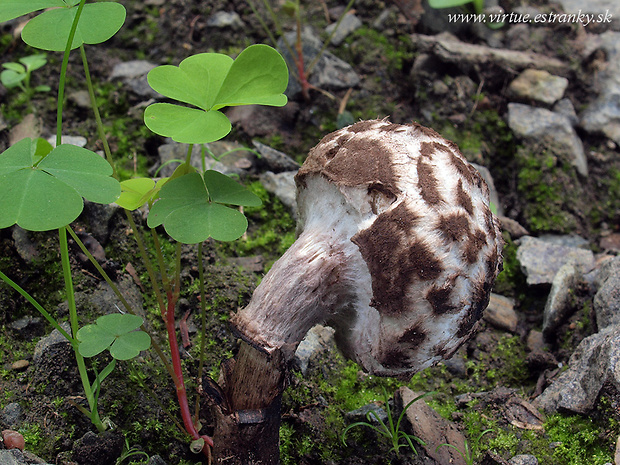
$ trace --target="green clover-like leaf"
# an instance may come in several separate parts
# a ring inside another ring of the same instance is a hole
[[[139,208],[147,202],[151,196],[155,186],[155,181],[149,178],[133,178],[121,182],[121,196],[115,201],[119,206],[132,211]]]
[[[108,349],[113,358],[120,360],[127,360],[136,357],[141,351],[149,348],[151,343],[150,336],[143,331],[134,331],[144,323],[141,317],[130,314],[108,314],[98,318],[95,324],[87,325],[78,330],[77,337],[79,343],[78,350],[83,357],[92,357]]]
[[[191,56],[181,62],[178,67],[167,65],[156,67],[148,73],[148,82],[154,90],[170,98],[192,105],[196,108],[164,103],[157,103],[146,108],[144,117],[145,124],[154,132],[182,143],[208,143],[222,138],[230,132],[231,124],[227,117],[218,110],[226,106],[257,104],[276,106],[286,105],[287,99],[283,93],[288,85],[288,71],[285,61],[276,50],[266,45],[259,44],[245,48],[234,61],[226,55],[213,53],[204,53]]]
[[[16,223],[24,229],[35,231],[55,229],[67,225],[77,218],[83,209],[82,197],[94,202],[107,204],[115,201],[120,194],[120,185],[112,176],[112,168],[102,157],[87,149],[67,144],[60,145],[46,154],[49,146],[36,140],[26,138],[15,144],[0,155],[0,228],[8,227]]]
[[[201,242],[210,237],[223,241],[231,241],[240,237],[247,230],[247,220],[243,214],[235,209],[227,207],[223,203],[234,205],[251,206],[258,206],[262,203],[259,198],[227,176],[209,169],[203,176],[197,173],[191,173],[168,181],[162,188],[159,194],[159,199],[153,206],[148,217],[147,224],[153,228],[163,224],[168,234],[177,241],[189,244]]]
[[[73,6],[69,7],[61,1],[62,8],[56,8],[45,11],[28,22],[22,30],[22,39],[29,45],[36,48],[52,51],[65,51],[71,27],[78,9]],[[97,2],[84,5],[78,24],[71,48],[74,49],[83,44],[95,44],[103,42],[111,38],[121,27],[125,21],[126,11],[121,4],[114,2]]]
[[[32,12],[48,8],[61,7],[65,7],[68,5],[62,0],[2,0],[0,3],[0,22],[4,22]],[[74,0],[70,3],[77,4],[79,0]]]

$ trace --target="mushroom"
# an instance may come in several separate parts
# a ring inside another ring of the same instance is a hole
[[[233,324],[247,343],[268,353],[281,349],[288,360],[309,329],[317,323],[325,323],[335,329],[336,342],[342,352],[372,374],[384,376],[408,376],[452,355],[470,336],[488,303],[491,288],[501,267],[502,240],[499,225],[489,208],[489,191],[483,179],[461,154],[456,146],[433,131],[417,124],[399,125],[383,120],[362,121],[328,135],[312,150],[296,177],[298,189],[299,238],[274,265],[255,291],[249,305],[233,317]]]
[[[235,360],[223,367],[220,385],[214,385],[216,427],[214,437],[216,463],[239,464],[278,464],[279,403],[286,378],[286,366],[309,329],[320,322],[335,327],[336,342],[342,352],[373,375],[406,377],[454,354],[473,332],[489,300],[492,285],[501,268],[503,243],[498,222],[489,209],[489,190],[481,177],[460,153],[456,145],[418,124],[400,125],[384,120],[361,121],[325,137],[311,152],[296,176],[299,225],[299,238],[273,266],[256,289],[248,306],[233,316],[232,322],[244,342]]]

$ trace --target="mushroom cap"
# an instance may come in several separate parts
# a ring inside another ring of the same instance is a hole
[[[483,179],[461,154],[456,146],[433,131],[416,124],[399,126],[384,119],[360,122],[330,134],[312,149],[297,175],[300,236],[297,241],[273,267],[256,290],[249,305],[232,318],[243,339],[268,352],[278,349],[291,353],[312,325],[322,322],[336,328],[336,342],[345,355],[356,361],[370,373],[388,376],[410,375],[452,355],[470,336],[488,303],[491,288],[501,268],[503,242],[498,222],[489,209],[489,191]]]

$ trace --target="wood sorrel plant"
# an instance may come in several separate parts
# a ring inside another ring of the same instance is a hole
[[[111,153],[97,107],[84,44],[99,44],[115,35],[125,21],[125,7],[115,2],[89,2],[82,0],[0,0],[0,22],[43,9],[50,8],[27,22],[21,37],[30,46],[44,50],[64,52],[60,75],[57,110],[56,149],[42,139],[24,139],[0,154],[0,229],[16,225],[31,231],[59,230],[60,253],[70,314],[71,332],[67,332],[29,293],[0,271],[0,278],[20,293],[72,344],[89,409],[82,408],[100,432],[106,428],[98,413],[97,402],[101,383],[114,369],[116,360],[127,360],[152,346],[173,379],[185,430],[193,439],[192,450],[208,454],[213,439],[200,433],[199,419],[191,415],[183,377],[174,319],[175,308],[180,294],[180,244],[198,244],[202,315],[204,322],[205,304],[202,263],[202,242],[210,237],[228,242],[238,238],[247,230],[247,219],[235,206],[260,206],[260,199],[229,177],[212,170],[198,171],[189,164],[193,145],[220,140],[231,131],[231,123],[220,110],[227,106],[254,104],[284,106],[287,100],[283,93],[288,83],[288,67],[277,51],[265,45],[249,46],[235,59],[216,53],[203,53],[189,57],[176,66],[160,66],[149,72],[148,81],[154,90],[185,105],[158,102],[145,109],[145,124],[155,133],[189,145],[187,158],[170,177],[158,180],[139,178],[118,182]],[[125,209],[153,288],[167,330],[170,360],[145,331],[142,318],[134,315],[131,307],[70,226],[83,210],[83,199],[103,204],[116,203]],[[76,48],[80,51],[92,107],[107,161],[90,150],[60,143],[65,82],[70,51]],[[69,262],[67,231],[118,296],[128,313],[101,316],[95,323],[80,328]],[[156,264],[152,262],[130,212],[147,204],[150,210],[147,222],[155,247]],[[159,225],[177,242],[175,273],[167,273],[157,231]],[[107,349],[114,360],[90,381],[84,359],[98,354]]]

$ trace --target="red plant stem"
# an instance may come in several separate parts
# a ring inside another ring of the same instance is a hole
[[[194,439],[204,438],[205,443],[209,447],[213,447],[213,439],[205,435],[201,436],[192,420],[192,416],[190,412],[184,381],[176,332],[174,314],[178,293],[168,291],[167,296],[166,325],[168,336],[171,354],[173,369],[177,379],[176,386],[177,397],[184,426],[188,434]],[[202,452],[208,456],[209,452],[206,446]]]
[[[303,46],[301,36],[301,23],[298,17],[297,28],[297,33],[296,42],[295,46],[297,54],[297,58],[295,60],[299,77],[300,84],[302,89],[302,94],[305,100],[309,100],[309,94],[310,84],[308,83],[307,76],[304,65]]]

